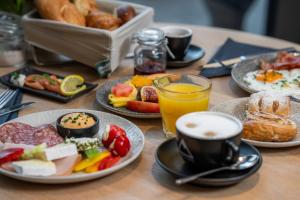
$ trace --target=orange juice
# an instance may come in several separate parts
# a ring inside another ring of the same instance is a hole
[[[209,97],[209,89],[203,87],[203,86],[190,83],[171,83],[162,88],[164,89],[159,91],[159,100],[160,110],[162,117],[163,123],[163,127],[166,134],[175,134],[176,132],[175,124],[177,119],[181,116],[187,113],[198,111],[203,111],[208,109]]]

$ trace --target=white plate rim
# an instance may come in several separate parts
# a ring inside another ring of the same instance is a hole
[[[30,117],[34,115],[45,114],[51,112],[67,113],[70,112],[88,112],[102,114],[106,115],[110,115],[116,118],[118,118],[129,124],[136,129],[142,142],[138,148],[138,150],[135,154],[129,155],[130,157],[117,165],[105,170],[93,173],[89,173],[75,174],[68,176],[47,177],[37,176],[30,176],[22,175],[12,172],[0,168],[0,174],[20,180],[37,183],[56,184],[74,183],[79,182],[87,181],[103,177],[113,173],[125,167],[130,164],[140,156],[144,148],[145,140],[143,132],[133,123],[128,120],[116,115],[109,113],[94,110],[84,109],[62,109],[60,110],[51,110],[33,113],[19,117],[15,119],[9,121],[1,125],[1,126],[7,123],[13,122],[17,122],[25,118]]]

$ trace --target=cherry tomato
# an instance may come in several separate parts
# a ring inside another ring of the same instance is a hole
[[[102,141],[103,144],[107,149],[111,143],[112,143],[115,138],[119,136],[126,135],[126,134],[125,130],[118,126],[113,124],[106,126],[106,130],[103,136]]]
[[[129,140],[127,136],[126,135],[124,136],[119,136],[115,138],[113,142],[109,145],[109,150],[112,154],[116,156],[120,156],[122,157],[126,156],[129,151],[131,146]]]

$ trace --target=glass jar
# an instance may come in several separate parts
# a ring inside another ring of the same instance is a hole
[[[167,40],[163,31],[159,29],[155,28],[148,28],[144,29],[136,34],[135,38],[138,44],[134,51],[134,74],[148,75],[150,74],[161,73],[165,72],[166,68],[167,58]]]
[[[24,66],[26,62],[25,53],[25,45],[22,28],[21,29],[20,22],[20,17],[13,14],[8,13],[4,12],[0,12],[0,66],[3,67],[11,66],[20,67]]]

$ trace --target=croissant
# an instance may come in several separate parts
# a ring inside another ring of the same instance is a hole
[[[93,11],[89,13],[86,18],[88,28],[89,27],[104,29],[109,30],[114,30],[118,28],[121,24],[121,20],[111,14],[105,12],[99,11]]]
[[[83,15],[79,12],[75,5],[69,2],[69,0],[35,0],[35,4],[39,13],[43,18],[53,20],[60,21],[72,24],[83,26],[85,26],[85,19]]]

